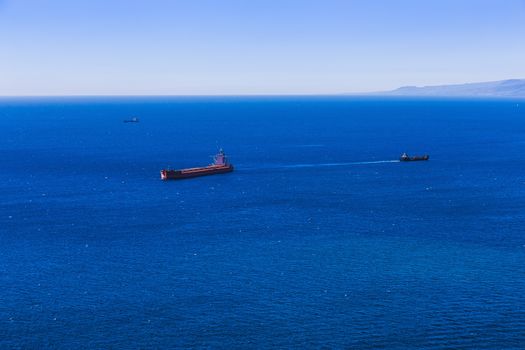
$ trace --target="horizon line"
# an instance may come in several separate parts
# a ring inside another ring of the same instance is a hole
[[[0,98],[13,97],[93,97],[173,97],[208,97],[217,96],[221,97],[236,96],[337,96],[341,95],[352,96],[383,96],[389,96],[388,93],[401,88],[412,87],[422,88],[435,87],[455,86],[488,83],[492,83],[516,80],[525,80],[524,78],[506,78],[507,79],[477,81],[458,83],[445,83],[426,85],[400,85],[392,89],[388,90],[360,91],[360,92],[312,92],[294,93],[296,92],[283,93],[214,93],[194,94],[190,93],[170,94],[152,94],[148,93],[144,94],[87,94],[42,94],[4,95],[0,94]],[[467,95],[464,97],[471,97]]]

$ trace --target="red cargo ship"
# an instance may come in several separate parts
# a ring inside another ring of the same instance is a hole
[[[161,179],[164,180],[174,180],[190,178],[209,175],[220,174],[225,173],[232,172],[234,169],[233,165],[229,164],[226,156],[223,150],[221,149],[218,154],[214,156],[214,161],[210,166],[192,168],[177,170],[168,170],[164,169],[160,171]]]

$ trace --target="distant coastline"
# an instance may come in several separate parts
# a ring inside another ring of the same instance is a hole
[[[369,93],[362,95],[403,96],[443,97],[490,97],[513,98],[525,98],[525,79],[508,79],[510,80],[493,81],[489,82],[471,83],[448,85],[426,86],[421,87],[413,86],[405,86],[394,90],[388,91]]]

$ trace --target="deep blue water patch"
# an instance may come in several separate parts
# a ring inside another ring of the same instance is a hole
[[[525,110],[525,101],[499,100],[442,100],[335,97],[206,97],[184,98],[80,98],[0,99],[0,348],[262,348],[273,347],[320,348],[525,348]],[[158,170],[207,164],[218,147],[224,148],[237,168],[233,174],[162,183]],[[403,151],[411,154],[430,153],[431,161],[412,163],[382,162],[397,159]],[[121,122],[137,115],[141,123]]]

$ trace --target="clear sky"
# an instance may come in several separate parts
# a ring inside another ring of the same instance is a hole
[[[525,0],[0,0],[0,95],[14,95],[239,94],[340,93],[385,90],[404,85],[423,85],[485,81],[525,77]]]

